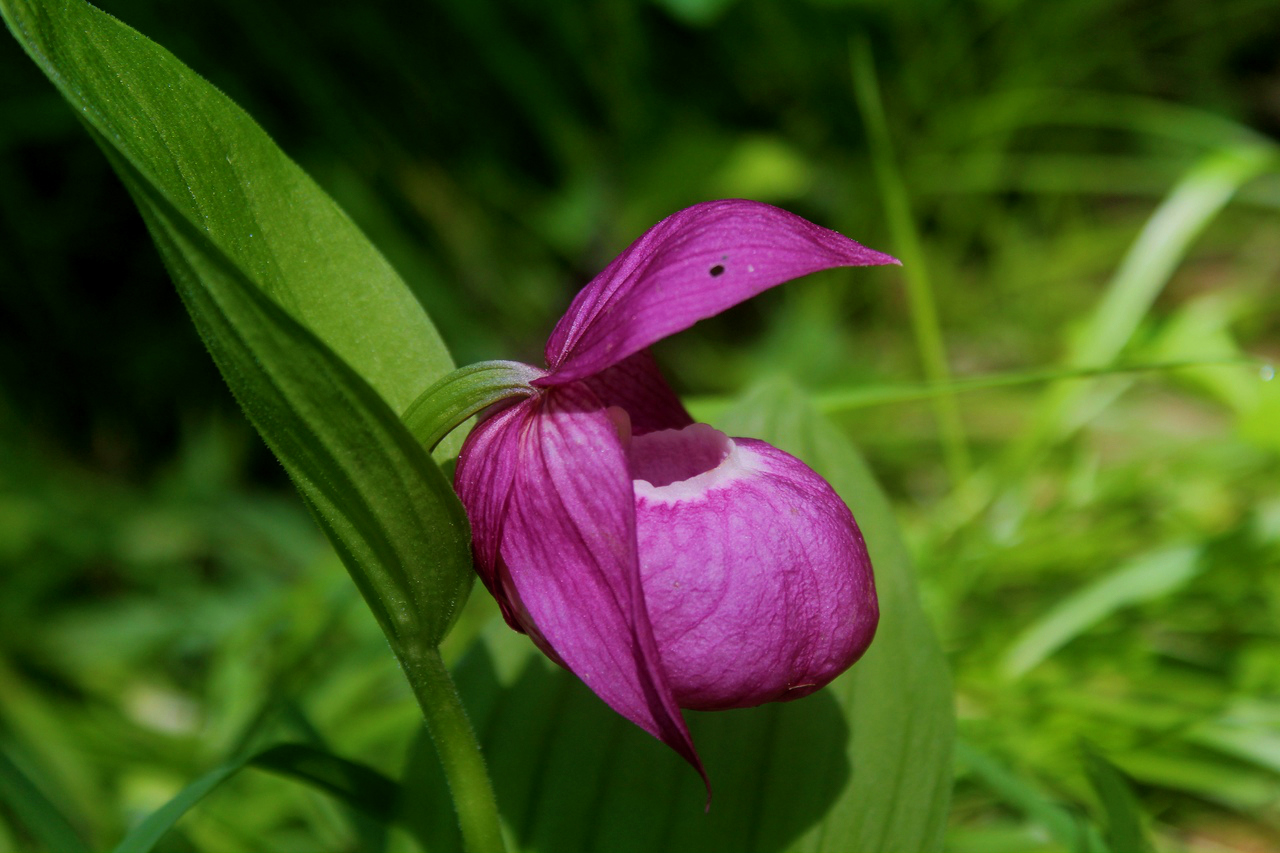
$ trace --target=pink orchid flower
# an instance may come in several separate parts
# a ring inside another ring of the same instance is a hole
[[[472,524],[476,569],[512,627],[527,633],[545,654],[574,673],[613,709],[671,747],[707,778],[679,709],[718,710],[800,698],[827,684],[861,657],[877,628],[878,608],[868,551],[849,509],[822,478],[797,459],[759,440],[732,438],[692,419],[660,374],[646,347],[782,282],[825,268],[898,263],[894,259],[776,207],[743,199],[701,203],[664,219],[639,238],[577,295],[546,346],[547,370],[531,382],[536,392],[487,416],[470,434],[459,456],[455,484]]]

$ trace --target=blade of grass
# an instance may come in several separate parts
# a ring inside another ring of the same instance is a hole
[[[63,851],[70,853],[84,853],[88,848],[67,819],[53,802],[49,800],[9,757],[4,749],[0,748],[0,795],[35,838],[47,849]]]
[[[394,803],[386,807],[387,813],[375,816],[349,803],[343,803],[343,809],[349,822],[359,849],[368,853],[381,853],[385,850],[388,837],[388,826],[395,817],[397,810]],[[325,752],[331,751],[329,744],[301,705],[290,698],[283,703],[280,714],[290,727],[300,732],[305,741],[305,745]],[[317,779],[324,784],[328,780],[336,780],[340,784],[353,781],[347,774],[335,774],[333,768],[319,765],[303,756],[299,766],[315,768],[318,772]],[[382,790],[382,796],[397,796],[400,790],[398,785],[396,790]]]
[[[1108,761],[1093,747],[1084,742],[1081,746],[1086,773],[1106,816],[1105,838],[1110,849],[1127,853],[1149,853],[1153,848],[1143,828],[1141,811],[1130,784],[1121,771]]]
[[[874,406],[899,404],[931,399],[943,394],[960,394],[1006,387],[1129,374],[1154,373],[1207,368],[1247,368],[1254,372],[1267,367],[1265,362],[1245,357],[1215,357],[1209,358],[1133,364],[1121,364],[1092,368],[1046,368],[958,378],[946,383],[900,383],[825,390],[811,394],[812,403],[824,414],[836,415]],[[733,399],[726,396],[701,396],[685,398],[685,405],[698,420],[711,421],[732,404]]]
[[[260,752],[229,761],[193,781],[162,807],[147,817],[124,837],[115,849],[115,853],[147,853],[193,807],[220,785],[247,767],[255,767],[294,779],[329,794],[378,820],[386,822],[393,818],[399,791],[398,784],[368,766],[347,760],[327,752],[300,744],[280,744]]]
[[[1186,732],[1186,739],[1192,743],[1270,771],[1280,774],[1280,702],[1245,701],[1237,702],[1228,713],[1217,719],[1196,725]]]
[[[1050,799],[1031,781],[1016,775],[994,758],[963,739],[957,739],[955,746],[956,759],[961,768],[966,768],[1005,803],[1020,811],[1039,824],[1055,839],[1066,848],[1073,851],[1097,851],[1106,849],[1096,829]]]
[[[1004,134],[1032,125],[1069,126],[1118,129],[1141,135],[1176,141],[1206,149],[1215,149],[1243,144],[1271,144],[1267,137],[1248,127],[1209,111],[1144,96],[1075,89],[1045,89],[1033,88],[1001,92],[977,102],[959,103],[935,119],[940,129],[958,140],[977,139],[995,134]]]
[[[1113,761],[1127,774],[1145,784],[1187,792],[1245,814],[1260,814],[1280,799],[1280,783],[1272,771],[1255,771],[1246,764],[1213,756],[1206,758],[1201,753],[1192,754],[1168,744],[1159,744],[1113,756]]]
[[[109,823],[114,818],[110,807],[101,800],[95,774],[74,741],[66,737],[66,715],[60,702],[13,668],[15,661],[13,655],[0,655],[0,741],[29,779],[42,781],[41,790],[49,789],[60,811],[78,826],[91,834],[92,828]]]
[[[1069,347],[1065,365],[1070,368],[1097,367],[1114,361],[1122,352],[1196,238],[1244,184],[1276,166],[1278,149],[1274,146],[1242,145],[1207,154],[1188,172],[1149,219],[1112,278],[1091,317]],[[1021,461],[1040,447],[1066,437],[1078,427],[1086,415],[1097,410],[1096,388],[1089,384],[1051,388],[1039,413],[1036,429],[1030,430],[1018,456]],[[1118,392],[1113,389],[1103,397],[1112,399]]]
[[[1127,365],[1120,364],[1103,367],[1031,370],[962,378],[945,383],[935,384],[928,383],[878,386],[826,391],[814,395],[814,402],[823,413],[832,414],[873,406],[909,402],[933,398],[943,394],[958,394],[1004,387],[1129,374],[1172,371],[1190,368],[1215,367],[1247,367],[1255,371],[1264,363],[1250,358],[1214,358]]]
[[[1106,363],[1115,357],[1127,343],[1156,297],[1196,239],[1245,183],[1277,165],[1277,150],[1274,146],[1242,145],[1211,153],[1201,160],[1179,183],[1146,224],[1116,273],[1082,335],[1071,349],[1068,361],[1074,366],[1088,366]]]
[[[902,260],[916,343],[925,378],[932,383],[946,383],[950,378],[950,371],[924,251],[911,213],[909,197],[898,168],[882,103],[871,49],[864,36],[852,43],[852,76],[855,95],[866,129],[872,162],[884,205],[896,255]],[[968,449],[958,404],[953,395],[943,394],[934,399],[934,411],[941,433],[944,456],[952,484],[957,485],[967,477],[970,465]]]
[[[1003,657],[1001,671],[1006,678],[1017,678],[1036,666],[1058,649],[1114,612],[1128,605],[1157,598],[1176,590],[1196,575],[1201,568],[1200,547],[1180,546],[1146,554],[1086,586],[1062,601],[1020,634]]]
[[[399,790],[398,784],[367,765],[346,760],[324,750],[301,744],[281,744],[256,755],[249,765],[269,772],[299,781],[330,794],[352,808],[380,822],[387,823],[393,819]]]
[[[1147,221],[1106,288],[1101,300],[1079,332],[1072,338],[1065,360],[1066,369],[1088,369],[1112,363],[1125,348],[1196,238],[1246,183],[1277,167],[1280,146],[1245,144],[1207,154],[1184,176]],[[995,477],[981,495],[965,495],[957,502],[952,526],[962,525],[996,501],[1010,497],[1026,484],[1024,476],[1052,446],[1066,439],[1117,399],[1132,383],[1121,377],[1056,385],[1045,392],[1030,426],[998,463]],[[1022,512],[1030,505],[1024,495],[1006,503]]]

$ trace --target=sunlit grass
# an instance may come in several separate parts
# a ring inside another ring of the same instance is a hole
[[[249,106],[391,257],[430,311],[460,362],[503,356],[537,362],[541,339],[581,280],[644,226],[680,205],[714,195],[759,195],[887,251],[906,238],[914,266],[857,280],[834,273],[762,299],[665,346],[659,354],[698,412],[711,414],[768,369],[791,373],[859,444],[890,492],[922,571],[924,599],[954,669],[961,738],[949,850],[1073,850],[1105,824],[1081,741],[1125,773],[1159,850],[1252,851],[1280,848],[1280,382],[1266,369],[1280,359],[1280,230],[1274,111],[1267,113],[1257,42],[1274,45],[1277,22],[1260,3],[1229,3],[1210,26],[1190,7],[1167,15],[1098,3],[859,11],[730,2],[707,30],[678,23],[655,5],[589,13],[453,3],[400,20],[390,8],[300,18],[284,40],[277,13],[238,3],[195,11],[196,23],[253,35],[240,75],[198,24],[169,33],[159,7],[121,2],[104,6],[142,26]],[[0,850],[67,847],[32,827],[17,790],[33,786],[97,849],[106,849],[182,787],[241,749],[280,738],[324,745],[398,779],[419,717],[413,699],[350,582],[219,384],[175,368],[206,359],[175,300],[154,304],[138,293],[170,293],[141,229],[88,215],[105,207],[133,216],[78,128],[9,47],[0,56],[15,95],[1,103],[0,233],[17,238],[0,259],[0,307],[13,327],[0,349],[0,753]],[[361,819],[291,782],[251,770],[210,795],[167,841],[171,849],[360,849],[377,840]],[[863,32],[875,49],[883,125],[861,113],[849,86],[849,38]],[[444,650],[453,660],[496,613],[476,594]],[[86,334],[105,303],[113,329]],[[926,316],[905,297],[928,292]],[[103,359],[102,338],[125,341]]]

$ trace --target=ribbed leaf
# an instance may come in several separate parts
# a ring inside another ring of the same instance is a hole
[[[0,0],[0,12],[27,51],[67,98],[132,193],[202,337],[239,402],[301,491],[394,643],[410,636],[433,643],[442,638],[471,582],[465,517],[444,476],[396,416],[452,364],[429,320],[400,279],[334,203],[300,171],[238,107],[159,46],[80,0]]]
[[[738,711],[685,715],[711,779],[715,800],[704,815],[700,778],[673,754],[608,709],[572,676],[546,662],[527,640],[497,621],[458,666],[457,679],[485,747],[504,817],[520,849],[550,851],[770,851],[927,850],[940,848],[949,804],[953,718],[950,679],[944,660],[916,596],[911,564],[888,505],[854,448],[791,387],[779,384],[760,391],[725,415],[720,425],[733,434],[759,436],[799,456],[830,480],[854,510],[873,557],[882,612],[879,634],[863,659],[824,690],[798,701]],[[458,848],[446,807],[430,805],[442,795],[444,782],[425,743],[406,777],[406,799],[414,808],[404,816],[440,851]]]
[[[434,643],[443,638],[472,580],[465,515],[444,475],[385,403],[345,363],[252,286],[185,221],[165,213],[135,178],[125,179],[216,362],[255,425],[284,464],[394,643],[416,637]],[[128,165],[115,161],[118,171],[127,176]]]

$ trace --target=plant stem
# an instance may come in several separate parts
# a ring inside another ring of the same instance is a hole
[[[399,658],[425,718],[426,724],[449,785],[465,848],[470,853],[501,853],[505,850],[496,800],[480,747],[455,685],[437,649],[425,647],[400,650]]]
[[[902,260],[916,343],[926,380],[945,389],[951,379],[946,352],[924,253],[911,213],[907,191],[897,168],[869,42],[863,36],[852,43],[852,66],[854,90],[866,129],[870,155],[885,207],[895,252]],[[940,428],[943,453],[953,486],[957,486],[968,476],[970,465],[968,446],[955,395],[945,390],[933,399],[934,412]]]

